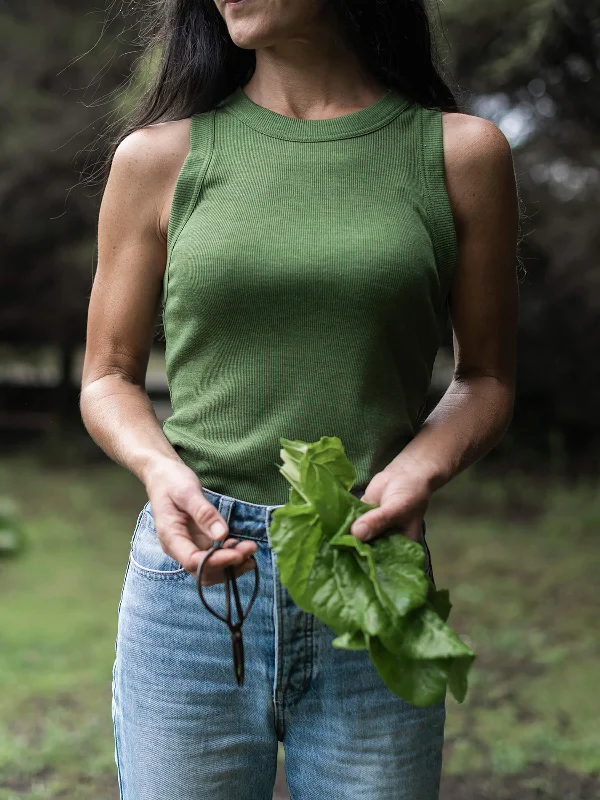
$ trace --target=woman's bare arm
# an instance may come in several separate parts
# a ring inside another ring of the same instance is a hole
[[[163,172],[153,131],[139,131],[126,138],[116,150],[98,218],[98,263],[90,299],[80,405],[83,420],[90,435],[109,456],[145,482],[149,470],[159,457],[181,461],[163,433],[144,388],[146,372],[157,316],[166,256],[166,244],[159,227]]]
[[[375,475],[361,499],[381,506],[360,517],[365,529],[355,523],[351,532],[367,541],[388,527],[400,526],[409,538],[418,539],[421,524],[431,493],[484,455],[498,443],[510,423],[514,403],[518,293],[517,274],[518,200],[512,155],[507,140],[498,128],[486,120],[462,114],[445,114],[444,121],[446,179],[459,242],[460,262],[450,294],[450,310],[454,332],[455,370],[451,385],[414,438],[383,471]]]
[[[114,460],[136,475],[145,485],[151,504],[157,532],[164,550],[190,571],[194,571],[211,540],[226,535],[227,525],[214,506],[204,497],[198,477],[182,461],[164,434],[145,389],[145,379],[159,307],[166,259],[166,233],[168,222],[165,212],[171,198],[175,180],[189,147],[189,122],[182,120],[144,129],[129,135],[117,148],[103,197],[98,222],[98,263],[90,299],[80,405],[83,424],[97,444]],[[222,566],[236,566],[237,575],[253,567],[245,561],[257,547],[247,541],[229,550],[215,553],[206,569],[206,584],[223,578]],[[211,529],[220,523],[223,532]]]

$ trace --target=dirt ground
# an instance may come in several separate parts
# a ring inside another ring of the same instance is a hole
[[[581,776],[565,770],[539,765],[516,777],[487,775],[467,776],[442,776],[440,800],[600,800],[600,774],[595,775]],[[115,778],[111,775],[101,779],[90,781],[88,776],[79,775],[79,789],[85,789],[86,784],[99,800],[118,800],[118,791]],[[31,780],[21,782],[17,781],[0,782],[0,796],[13,798],[30,797],[32,786]],[[283,768],[278,771],[273,800],[289,800]],[[45,776],[41,772],[35,776],[35,782],[41,781]],[[70,796],[63,792],[51,796],[65,798]],[[4,793],[10,790],[10,796]]]
[[[540,765],[535,768],[531,767],[526,774],[515,777],[484,776],[480,777],[442,777],[440,800],[598,800],[600,796],[600,775],[583,777],[565,770],[547,767]]]
[[[541,764],[530,767],[527,772],[516,777],[491,775],[463,776],[442,776],[440,800],[600,800],[600,773],[595,776],[580,776],[563,769],[550,768]],[[283,768],[279,768],[273,800],[289,800]]]

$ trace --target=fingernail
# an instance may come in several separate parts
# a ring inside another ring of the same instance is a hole
[[[225,537],[227,533],[227,527],[221,522],[217,521],[212,524],[210,528],[211,534],[214,539],[220,539]]]
[[[359,523],[353,527],[352,530],[353,534],[359,536],[367,534],[368,530],[368,526],[363,523]]]

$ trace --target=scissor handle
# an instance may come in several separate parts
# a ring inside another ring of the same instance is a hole
[[[240,626],[247,616],[257,596],[259,587],[259,573],[257,563],[254,570],[255,574],[255,584],[252,596],[245,611],[243,609],[239,595],[234,569],[231,567],[224,567],[225,579],[225,595],[226,611],[227,617],[224,617],[212,608],[206,601],[202,592],[202,572],[205,564],[215,551],[223,547],[223,540],[215,540],[212,543],[205,556],[199,564],[196,578],[198,594],[203,604],[208,611],[223,622],[227,624],[232,634],[234,628]],[[234,600],[238,617],[237,623],[233,622],[231,615],[231,589],[233,589]]]

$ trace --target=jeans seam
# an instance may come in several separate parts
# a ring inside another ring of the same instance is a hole
[[[223,518],[226,524],[229,526],[229,522],[234,502],[230,502],[230,498],[220,495],[218,502],[218,512]]]
[[[274,674],[272,692],[275,720],[275,727],[278,739],[283,740],[285,727],[284,706],[280,683],[281,679],[283,666],[282,661],[281,633],[280,629],[281,621],[281,597],[276,560],[276,553],[271,546],[270,551],[272,565],[273,587],[273,611],[274,633]],[[268,532],[270,511],[267,506],[265,513],[265,526]]]
[[[313,615],[307,612],[303,612],[304,616],[303,636],[304,644],[304,655],[302,663],[302,679],[298,688],[292,688],[288,685],[286,688],[286,699],[288,702],[298,700],[305,694],[309,687],[312,680],[313,650],[313,635],[312,631],[313,625]]]
[[[114,757],[117,770],[118,783],[120,800],[124,800],[124,786],[122,772],[120,765],[119,750],[119,737],[116,720],[117,716],[118,694],[117,683],[118,638],[118,631],[115,640],[115,658],[112,673],[112,694],[111,713],[113,724],[113,731],[115,744]],[[119,620],[127,578],[130,570],[131,560],[128,559],[125,570],[117,611],[117,621]],[[132,538],[132,542],[139,526],[142,514],[140,512]]]
[[[312,648],[312,622],[311,613],[303,612],[305,616],[304,635],[304,645],[305,649],[304,660],[303,691],[307,690],[311,680],[312,674],[311,652]]]
[[[120,767],[119,748],[119,736],[116,721],[116,714],[113,710],[113,727],[115,743],[115,761],[117,769],[117,774],[120,800],[124,800],[124,789],[122,771]],[[115,677],[113,674],[113,697],[116,697]]]
[[[184,580],[191,574],[184,568],[173,571],[152,571],[140,565],[130,555],[130,567],[135,573],[149,580],[158,581],[171,581],[175,582]]]
[[[174,580],[183,578],[187,572],[182,566],[171,570],[157,570],[145,567],[137,562],[133,554],[136,537],[141,526],[141,522],[144,517],[148,517],[151,525],[155,528],[155,522],[151,509],[150,500],[148,500],[140,512],[136,526],[131,540],[128,569],[130,565],[136,573],[151,580]],[[171,559],[175,563],[179,563],[175,559]]]

